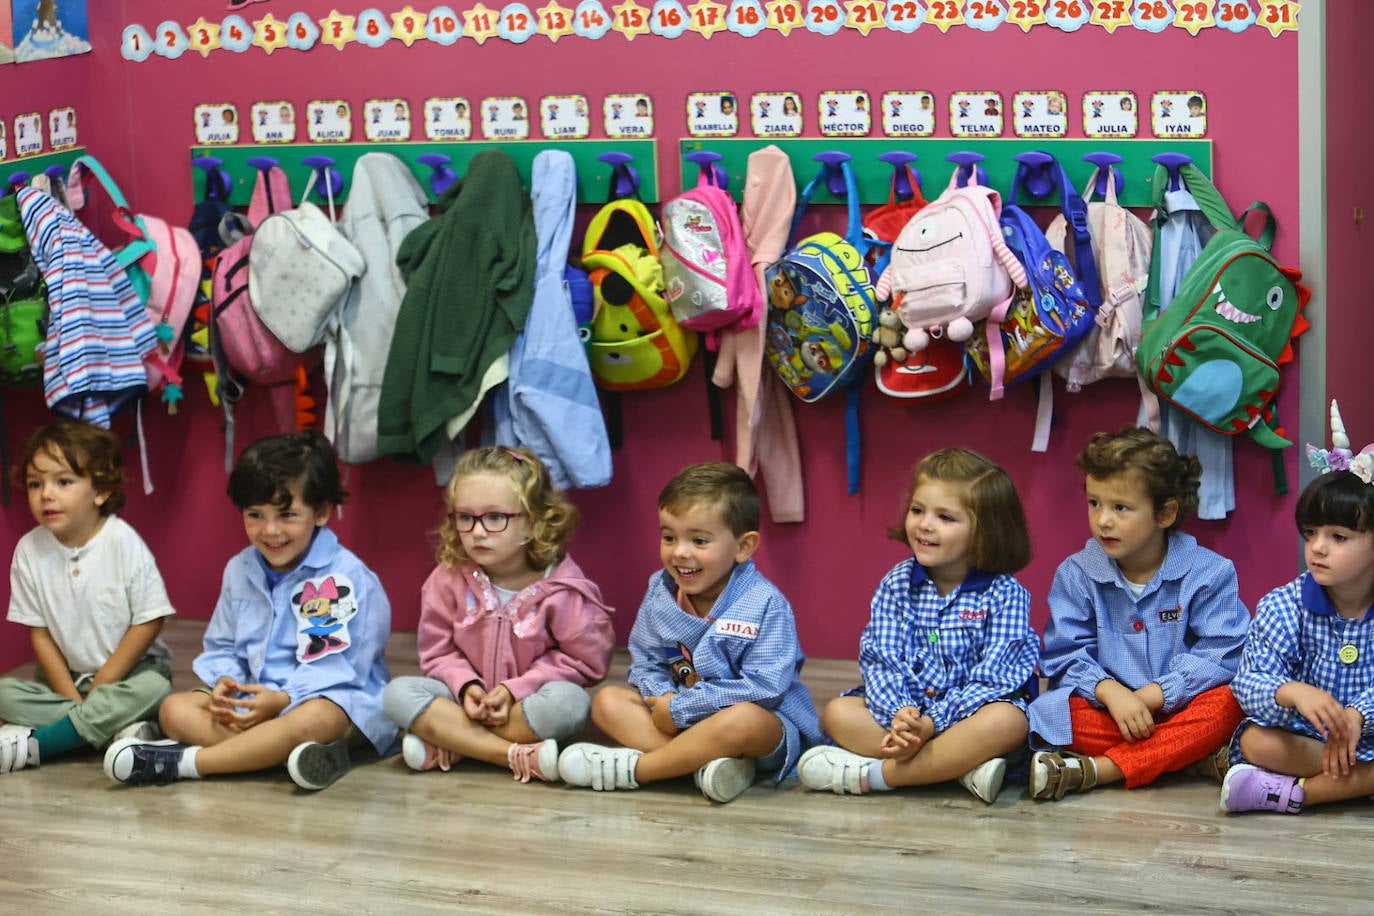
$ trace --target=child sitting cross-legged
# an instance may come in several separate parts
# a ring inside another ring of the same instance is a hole
[[[66,753],[132,735],[157,738],[154,718],[160,703],[171,691],[170,653],[159,637],[164,620],[174,613],[155,562],[142,538],[116,514],[124,505],[122,462],[118,442],[109,431],[79,420],[59,419],[41,428],[28,440],[14,477],[27,493],[29,508],[37,526],[18,541],[12,561],[9,621],[27,626],[38,670],[38,679],[0,678],[0,721],[9,723],[0,728],[0,773],[34,767]]]
[[[1201,465],[1195,456],[1181,456],[1167,440],[1144,428],[1130,428],[1115,434],[1097,433],[1076,459],[1084,474],[1090,541],[1058,567],[1049,597],[1050,620],[1045,632],[1041,666],[1051,688],[1030,706],[1032,756],[1030,786],[1033,799],[1053,799],[1124,780],[1128,789],[1148,785],[1162,773],[1182,769],[1220,781],[1226,769],[1225,744],[1242,717],[1228,684],[1236,671],[1249,622],[1232,562],[1203,547],[1178,527],[1197,506]]]
[[[1374,444],[1353,455],[1334,401],[1331,408],[1332,450],[1308,448],[1309,459],[1322,473],[1305,488],[1296,505],[1296,523],[1302,538],[1306,573],[1262,597],[1232,687],[1247,717],[1231,744],[1231,766],[1221,792],[1221,808],[1233,812],[1258,810],[1294,814],[1308,806],[1374,795],[1374,483]]]
[[[1007,765],[1005,756],[1026,746],[1026,686],[1035,668],[1039,642],[1029,622],[1029,592],[1011,575],[1029,562],[1030,546],[1023,511],[1012,481],[1003,468],[967,449],[945,449],[926,456],[916,467],[903,504],[903,522],[889,530],[890,537],[905,544],[912,554],[884,575],[871,601],[871,618],[860,639],[860,665],[864,684],[827,703],[822,724],[839,746],[817,746],[804,754],[798,770],[808,788],[850,795],[957,780],[978,799],[991,805],[1001,788]]]
[[[220,595],[204,636],[204,650],[192,667],[206,687],[169,696],[159,711],[162,729],[170,740],[153,743],[130,739],[112,743],[103,760],[108,777],[134,786],[165,785],[175,780],[257,770],[285,764],[292,780],[303,789],[322,790],[349,769],[349,743],[366,741],[379,753],[391,752],[397,730],[383,712],[381,695],[388,678],[383,654],[390,631],[390,605],[378,579],[352,552],[343,547],[327,524],[333,511],[345,499],[333,446],[317,431],[270,436],[244,450],[228,480],[228,495],[240,512],[250,545],[230,559],[224,570]]]
[[[804,749],[821,738],[814,705],[799,676],[803,662],[791,607],[776,587],[759,573],[751,558],[759,544],[760,499],[752,482],[744,470],[724,462],[689,465],[664,488],[659,497],[660,557],[665,568],[652,576],[629,638],[631,688],[604,686],[593,699],[592,720],[624,748],[575,743],[560,754],[559,770],[565,783],[601,790],[637,789],[639,785],[694,773],[699,790],[710,800],[728,803],[746,790],[760,770],[780,780],[790,772]]]
[[[423,677],[398,677],[385,689],[384,704],[391,719],[408,732],[402,742],[402,757],[413,770],[446,770],[463,756],[509,768],[519,782],[558,780],[558,744],[582,732],[591,703],[586,688],[604,679],[615,644],[610,611],[596,586],[566,552],[578,521],[578,512],[553,482],[545,465],[529,450],[497,447],[467,450],[458,461],[446,493],[447,520],[440,530],[439,565],[423,585],[417,639]]]

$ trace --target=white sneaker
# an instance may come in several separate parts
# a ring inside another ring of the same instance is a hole
[[[753,757],[724,757],[711,760],[696,771],[695,782],[698,788],[707,799],[721,803],[728,803],[752,786],[756,772],[756,763]]]
[[[865,757],[836,746],[822,745],[811,748],[802,755],[798,764],[798,771],[801,781],[810,789],[823,791],[827,790],[843,795],[867,794],[869,790],[866,768],[877,759]]]
[[[151,720],[135,721],[118,731],[111,737],[111,743],[126,739],[133,739],[143,742],[151,742],[161,740],[164,736],[157,722]]]
[[[559,755],[557,766],[561,778],[570,785],[588,787],[598,791],[607,791],[621,789],[636,789],[640,786],[634,777],[635,766],[642,752],[634,749],[619,747],[614,748],[588,743],[577,743],[568,747]]]
[[[973,768],[958,778],[959,784],[965,788],[976,798],[988,804],[993,804],[1004,782],[1007,760],[1002,757],[995,757]]]
[[[347,746],[347,739],[341,739],[325,744],[311,741],[296,745],[287,760],[288,773],[295,784],[304,789],[316,791],[326,788],[349,770],[351,766]]]
[[[31,743],[33,729],[24,726],[12,725],[0,726],[0,773],[6,773],[23,769],[27,767],[37,767],[39,760],[35,742]]]

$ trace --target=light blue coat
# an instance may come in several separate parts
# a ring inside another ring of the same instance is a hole
[[[610,482],[612,467],[608,434],[563,277],[574,222],[576,177],[572,157],[564,151],[547,150],[536,156],[532,169],[532,205],[538,243],[534,298],[526,323],[511,350],[508,382],[495,392],[491,401],[495,422],[495,443],[528,447],[546,464],[554,481],[561,487],[600,487]]]

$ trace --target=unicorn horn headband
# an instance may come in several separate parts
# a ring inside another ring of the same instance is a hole
[[[1348,470],[1356,474],[1364,483],[1369,484],[1374,477],[1374,444],[1365,446],[1358,455],[1351,451],[1349,440],[1336,402],[1333,398],[1330,409],[1331,450],[1323,449],[1307,443],[1306,450],[1309,464],[1321,473]]]

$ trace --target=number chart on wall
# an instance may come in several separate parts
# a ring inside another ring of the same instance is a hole
[[[219,18],[127,24],[122,33],[122,56],[136,62],[194,54],[305,52],[321,44],[340,50],[352,44],[375,49],[394,42],[410,47],[425,41],[444,46],[492,41],[515,43],[571,40],[706,39],[723,31],[751,38],[769,30],[787,36],[795,31],[833,36],[847,30],[867,36],[879,30],[910,34],[920,29],[979,31],[1052,29],[1065,32],[1135,30],[1158,33],[1177,28],[1195,36],[1204,30],[1222,30],[1237,34],[1258,28],[1276,37],[1297,29],[1302,3],[1297,0],[727,0],[655,0],[649,2],[602,0],[556,0],[486,4],[479,2],[457,6],[369,8],[353,14],[333,10],[321,18],[275,3],[271,10],[251,8]]]

